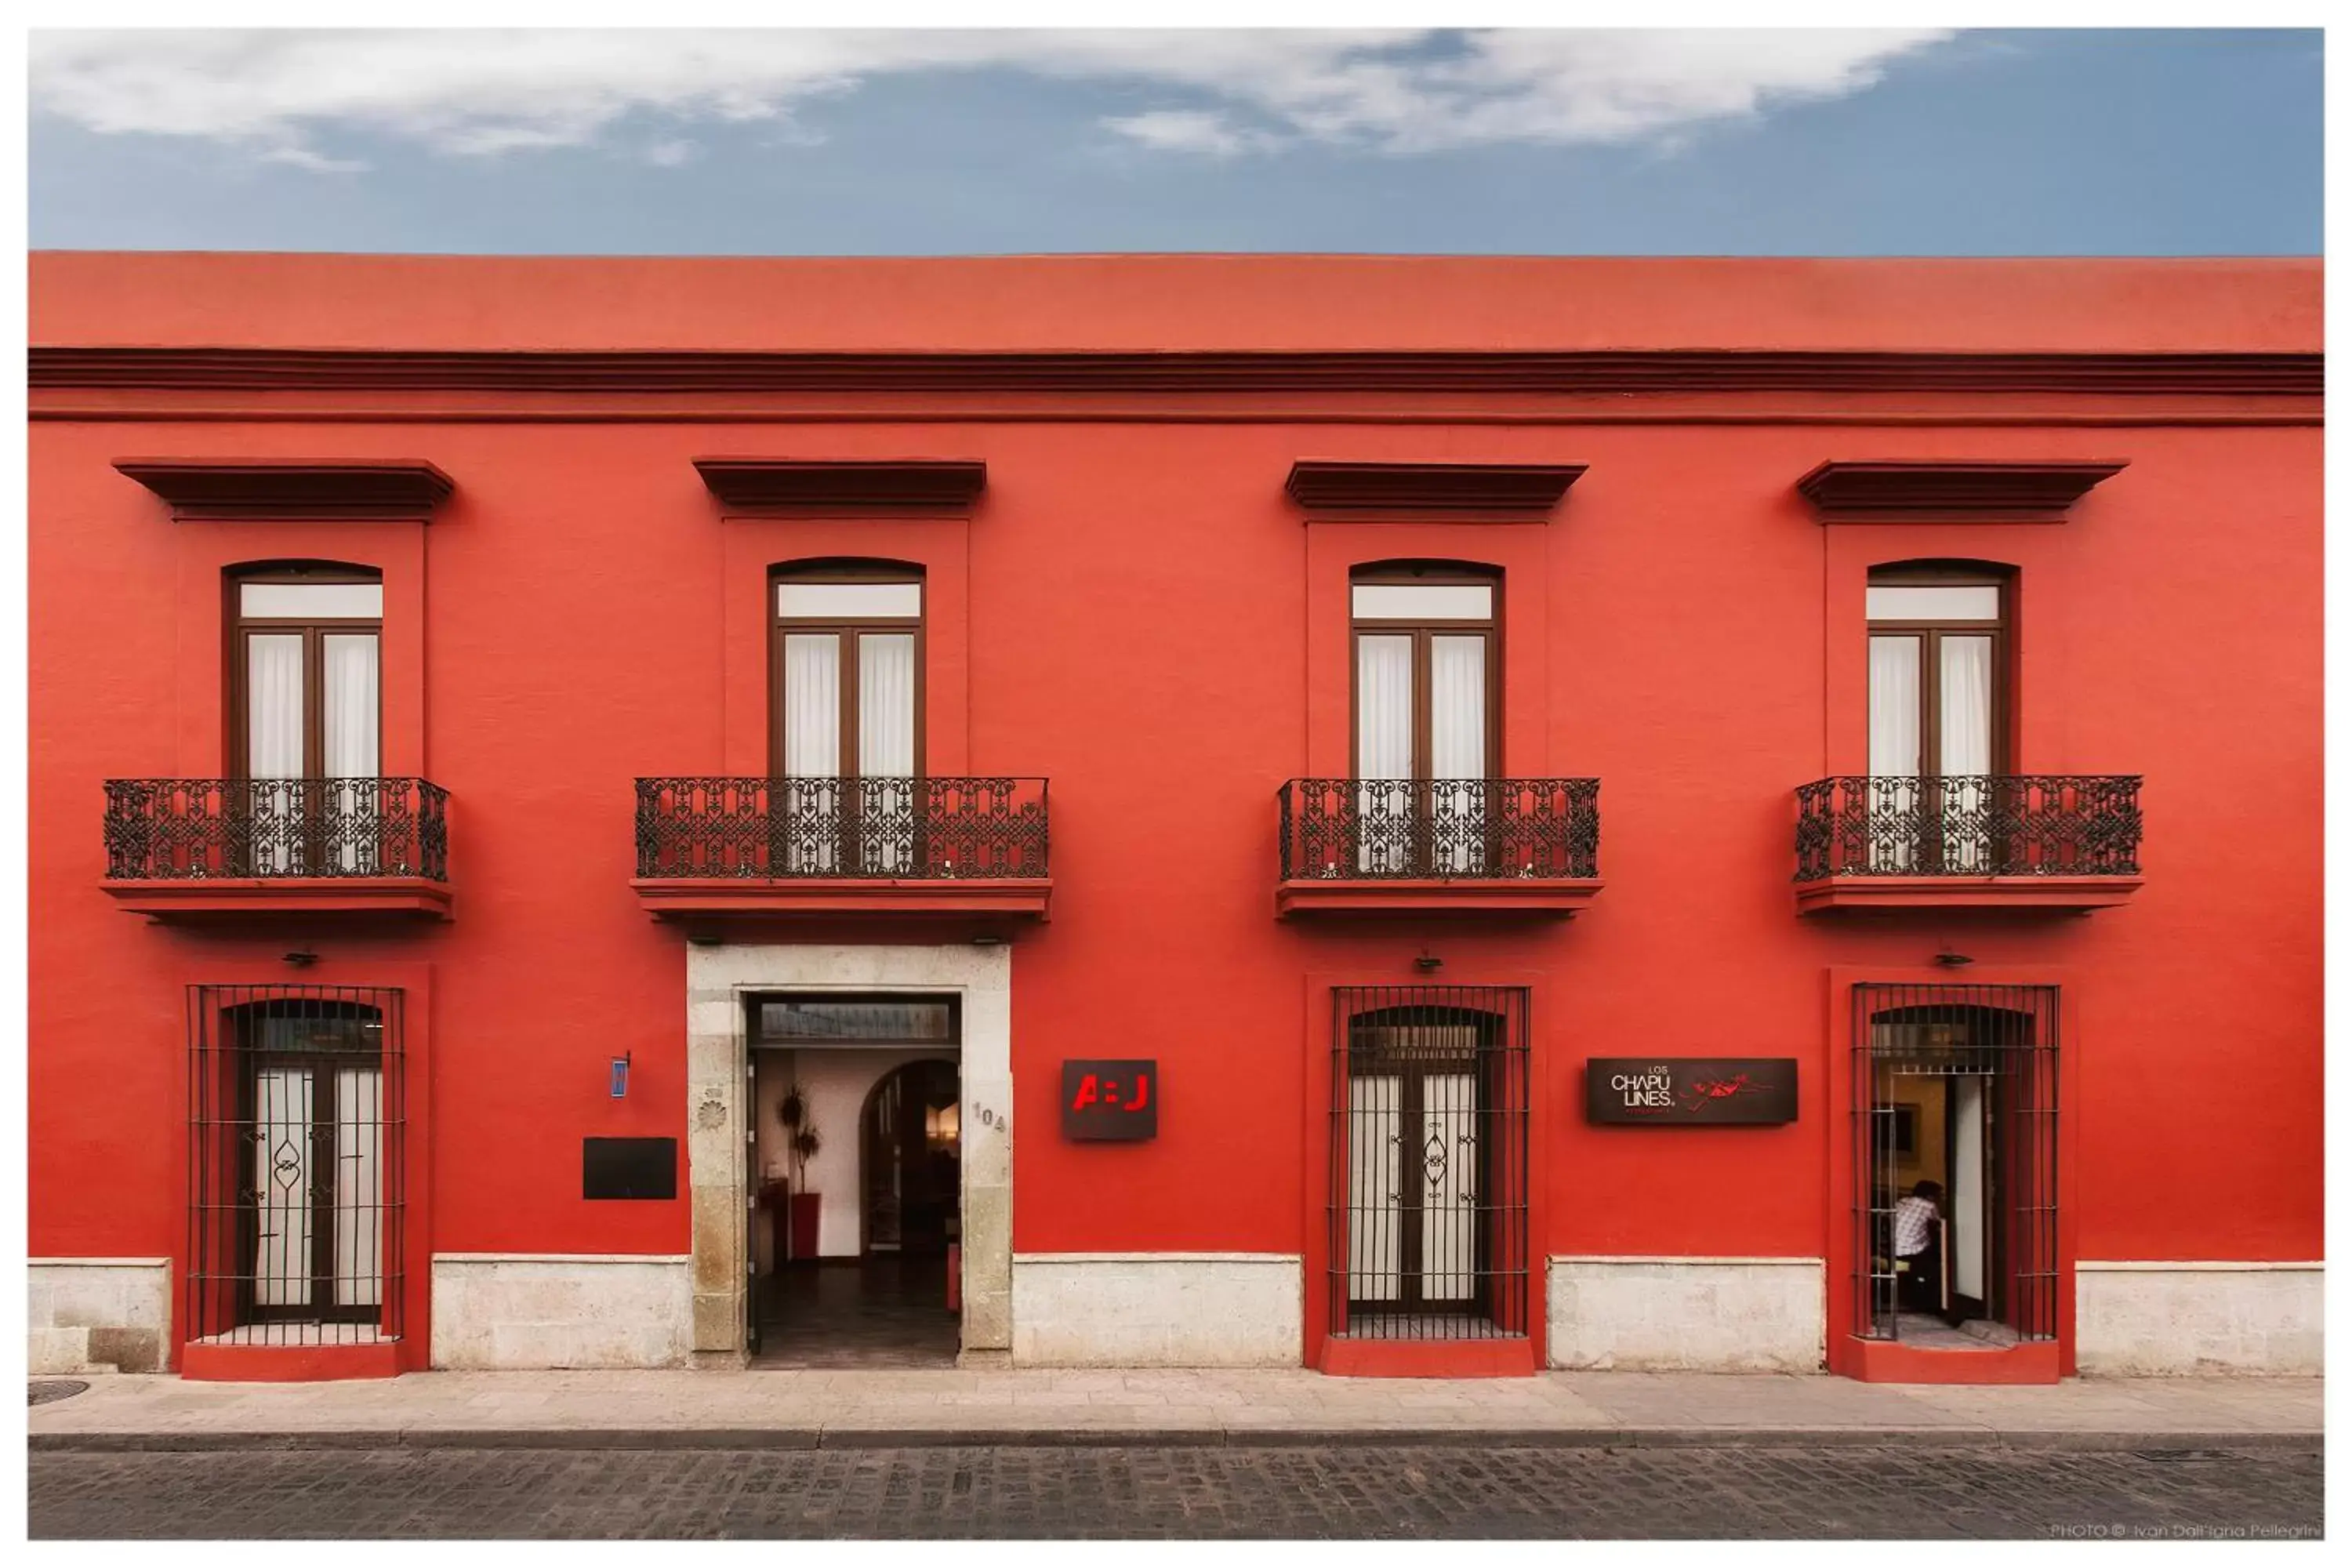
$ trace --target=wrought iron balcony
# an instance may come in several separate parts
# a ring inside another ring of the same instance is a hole
[[[1043,913],[1048,871],[1046,780],[1012,777],[695,777],[637,779],[635,886],[649,906],[682,912],[841,912],[856,907],[907,912]],[[793,892],[822,886],[836,890],[833,902],[814,902]]]
[[[1937,895],[1937,882],[1981,884],[1990,896],[1974,901],[2084,909],[2118,901],[2137,885],[2142,825],[2137,775],[1836,776],[1800,787],[1795,842],[1801,907],[1955,901]],[[1825,889],[1840,882],[1859,889],[1843,899]],[[1916,901],[1896,895],[1907,887],[1924,894]]]
[[[420,778],[355,777],[320,779],[151,779],[107,781],[105,832],[109,880],[195,880],[210,879],[446,879],[446,791]]]
[[[1280,788],[1280,913],[1308,910],[1511,908],[1563,913],[1581,905],[1598,887],[1599,781],[1591,778],[1409,780],[1325,779],[1289,780]]]
[[[445,911],[447,906],[446,791],[421,778],[347,777],[318,779],[140,779],[106,781],[106,889],[126,907],[152,915],[230,913],[288,910]]]

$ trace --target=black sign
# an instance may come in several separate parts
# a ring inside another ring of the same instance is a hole
[[[1787,1123],[1797,1120],[1797,1064],[1794,1058],[1589,1058],[1586,1067],[1587,1120],[1593,1123],[1686,1125],[1758,1125]]]
[[[675,1199],[676,1194],[677,1141],[673,1138],[588,1138],[583,1140],[583,1195],[584,1199]]]
[[[1160,1087],[1156,1060],[1065,1060],[1062,1081],[1062,1119],[1065,1136],[1075,1141],[1142,1141],[1156,1137]]]

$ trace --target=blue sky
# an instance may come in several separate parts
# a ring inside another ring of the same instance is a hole
[[[845,34],[34,34],[31,71],[30,241],[35,247],[561,253],[903,254],[1168,250],[1701,254],[2316,254],[2322,247],[2322,64],[2318,32],[1806,32],[1763,35],[1537,33]]]

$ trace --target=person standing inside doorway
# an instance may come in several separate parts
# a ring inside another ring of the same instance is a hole
[[[1931,1179],[1916,1182],[1910,1194],[1896,1203],[1893,1216],[1894,1246],[1902,1279],[1902,1292],[1914,1310],[1941,1311],[1942,1308],[1940,1249],[1936,1244],[1941,1221],[1940,1209],[1943,1189]]]

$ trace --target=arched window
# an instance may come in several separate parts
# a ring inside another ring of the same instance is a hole
[[[921,647],[925,588],[921,568],[890,562],[837,561],[799,563],[778,570],[773,580],[774,759],[778,774],[792,777],[913,777],[921,774]]]
[[[894,562],[845,560],[796,563],[776,571],[772,584],[772,768],[782,780],[782,814],[774,816],[786,870],[796,875],[897,875],[922,859],[923,691],[923,623],[925,585],[920,567]]]
[[[1351,575],[1355,768],[1358,780],[1486,779],[1499,765],[1499,574],[1488,568],[1444,562],[1400,562],[1360,567]]]
[[[2000,774],[2011,765],[2005,742],[2010,721],[2008,611],[2011,574],[2004,567],[1969,562],[1915,562],[1873,568],[1868,578],[1870,773],[1880,778]]]
[[[1447,562],[1391,562],[1360,567],[1350,575],[1356,850],[1359,875],[1476,875],[1491,859],[1491,803],[1484,783],[1499,773],[1499,574],[1488,568]]]
[[[381,773],[381,642],[383,595],[381,574],[372,569],[320,562],[286,562],[231,569],[231,773],[243,779],[374,778]]]

